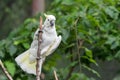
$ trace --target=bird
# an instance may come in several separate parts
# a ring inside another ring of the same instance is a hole
[[[61,42],[62,38],[60,34],[58,37],[56,30],[55,23],[56,19],[54,15],[50,15],[44,14],[44,15],[46,18],[43,25],[42,26],[42,41],[40,45],[41,49],[40,60],[39,65],[39,67],[40,65],[39,70],[41,74],[42,65],[46,58],[48,56],[54,52],[57,48]],[[34,35],[33,40],[29,49],[19,55],[15,58],[16,63],[20,66],[22,70],[30,74],[32,74],[36,75],[36,60],[38,57],[37,58],[38,43],[38,35],[40,30],[39,28],[35,31]]]

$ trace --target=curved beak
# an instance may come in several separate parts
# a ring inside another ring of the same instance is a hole
[[[52,21],[50,21],[51,28],[53,25],[54,27],[55,22],[53,19]]]

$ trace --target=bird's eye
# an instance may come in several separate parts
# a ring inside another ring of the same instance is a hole
[[[48,20],[49,22],[49,19]]]

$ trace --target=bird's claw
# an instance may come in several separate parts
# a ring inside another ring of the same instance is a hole
[[[43,30],[39,30],[38,33],[43,33]]]
[[[37,61],[38,60],[42,59],[40,57],[36,57]]]

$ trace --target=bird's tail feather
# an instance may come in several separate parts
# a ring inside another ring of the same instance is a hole
[[[26,51],[17,57],[16,56],[15,60],[17,63],[23,70],[24,71],[28,73],[36,75],[36,60],[34,63],[30,63],[29,55],[30,56],[29,50],[28,50]],[[42,63],[42,59],[39,64],[40,68],[40,73],[41,71]]]

